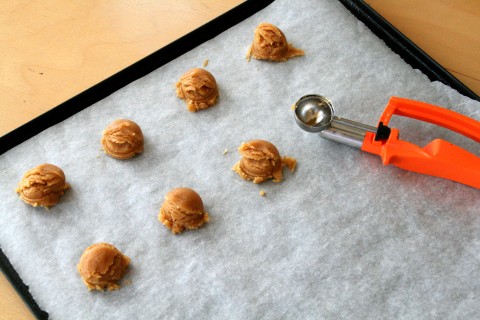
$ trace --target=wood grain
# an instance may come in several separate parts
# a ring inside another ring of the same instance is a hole
[[[0,136],[12,130],[180,37],[244,1],[242,0],[155,0],[100,0],[74,1],[6,0],[0,2],[0,51],[2,55],[0,62]],[[476,0],[365,0],[369,4],[408,37],[480,96],[480,2]],[[0,272],[0,320],[34,318],[4,276]]]
[[[18,319],[27,320],[35,319],[34,318],[30,311],[16,292],[2,273],[0,271],[0,320],[16,320]]]
[[[180,1],[168,0],[121,0],[73,1],[7,0],[0,3],[0,40],[2,56],[0,67],[0,136],[10,131],[137,61],[237,5],[244,0],[184,0]]]
[[[367,0],[365,2],[384,17],[400,31],[453,75],[480,96],[480,1],[475,0]]]

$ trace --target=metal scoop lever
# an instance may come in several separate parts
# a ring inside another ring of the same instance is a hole
[[[473,154],[445,140],[435,139],[422,148],[414,144],[399,139],[399,129],[388,128],[388,123],[393,114],[412,118],[441,126],[461,134],[475,141],[480,143],[480,122],[450,110],[417,101],[395,97],[391,98],[380,119],[377,128],[335,116],[333,107],[330,101],[321,95],[306,95],[295,103],[295,120],[302,129],[309,132],[319,133],[324,138],[345,144],[381,156],[384,165],[391,164],[401,168],[419,173],[450,179],[480,189],[480,157]]]

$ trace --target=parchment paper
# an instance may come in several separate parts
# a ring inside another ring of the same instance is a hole
[[[230,30],[4,154],[0,160],[0,245],[40,306],[54,319],[331,319],[343,318],[472,319],[480,316],[480,191],[454,182],[383,166],[379,157],[321,139],[318,135],[305,132],[296,126],[290,106],[303,95],[316,92],[333,100],[337,115],[375,126],[390,96],[400,96],[436,104],[480,119],[480,104],[412,69],[338,2],[307,0],[295,2],[280,0]],[[132,259],[128,280],[120,290],[112,292],[88,292],[75,268],[85,247],[101,241],[112,243]],[[241,180],[230,168],[240,159],[236,147],[249,139],[264,139],[276,144],[281,154],[297,158],[298,169],[292,174],[285,170],[285,180],[279,184],[270,182],[258,185]],[[212,220],[201,229],[174,236],[156,218],[164,196],[172,187],[189,186],[201,195]],[[62,167],[71,186],[58,205],[48,210],[30,207],[18,199],[14,189],[25,171],[45,161]],[[207,69],[216,77],[221,94],[218,106],[192,114],[175,95],[174,84],[188,68],[201,67],[204,60],[209,59]],[[306,55],[283,63],[244,60],[256,26],[265,20],[281,27],[290,43],[305,50]],[[146,138],[144,154],[127,161],[119,161],[102,154],[100,143],[102,130],[116,118],[130,118],[140,125]],[[419,121],[398,121],[402,138],[421,144],[436,138],[447,139],[479,155],[479,144],[432,126],[423,126]],[[260,190],[266,190],[266,197],[259,196]]]

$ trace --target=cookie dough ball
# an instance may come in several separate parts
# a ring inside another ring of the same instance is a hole
[[[186,229],[196,229],[209,220],[209,216],[207,212],[205,212],[202,199],[195,191],[189,188],[176,188],[169,191],[166,195],[158,216],[158,220],[162,222],[167,228],[171,229],[174,234],[180,233]]]
[[[117,248],[110,244],[106,243],[97,243],[86,248],[81,257],[77,268],[81,276],[83,281],[89,290],[117,290],[120,286],[117,282],[123,277],[130,262],[130,258],[122,254]]]
[[[212,74],[206,70],[199,68],[194,68],[185,73],[176,84],[176,93],[178,97],[186,101],[188,110],[195,113],[196,111],[206,109],[216,104],[219,94],[216,81]]]
[[[57,166],[50,164],[42,164],[26,172],[15,191],[19,194],[21,199],[26,203],[35,206],[50,207],[58,203],[60,198],[69,187],[65,180],[64,172]]]
[[[276,61],[285,61],[292,57],[304,55],[304,51],[296,48],[287,42],[286,37],[280,29],[269,23],[260,23],[257,27],[254,33],[254,40],[247,54],[247,60],[249,60],[251,55],[257,59]]]
[[[242,156],[242,158],[232,169],[240,175],[244,180],[251,180],[255,183],[260,183],[272,178],[274,182],[280,182],[283,176],[282,173],[282,159],[276,147],[270,142],[262,140],[254,140],[244,143],[242,143],[238,150]]]
[[[142,153],[144,146],[144,141],[143,134],[139,126],[133,121],[125,119],[118,119],[111,123],[103,132],[103,136],[101,142],[104,150],[106,154],[114,158],[122,160],[131,158],[137,154]]]

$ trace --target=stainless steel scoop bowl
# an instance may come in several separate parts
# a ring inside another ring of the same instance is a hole
[[[329,127],[334,117],[334,110],[332,105],[328,99],[319,95],[305,95],[295,105],[295,119],[298,125],[304,130],[310,132],[320,132]]]
[[[335,116],[333,106],[330,100],[320,95],[311,94],[301,97],[295,104],[295,121],[303,130],[314,133],[319,133],[323,138],[345,144],[357,148],[361,148],[367,131],[376,132],[378,128]]]

